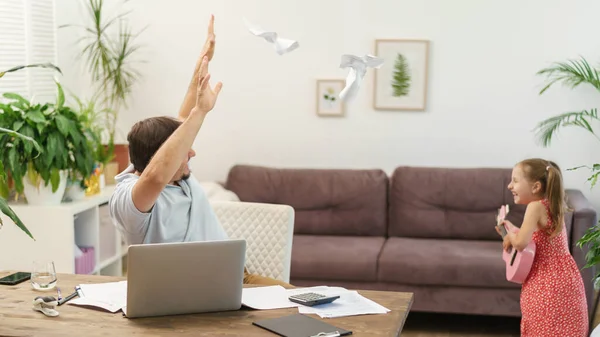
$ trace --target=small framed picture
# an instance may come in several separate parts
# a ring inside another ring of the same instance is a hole
[[[374,109],[378,110],[417,111],[422,111],[426,109],[428,75],[428,63],[429,41],[423,40],[380,39],[375,41],[375,55],[386,60],[381,68],[375,70],[374,83]]]
[[[321,80],[317,80],[317,115],[331,117],[341,117],[345,115],[345,106],[339,95],[345,86],[345,80],[332,79],[332,80],[323,79]]]

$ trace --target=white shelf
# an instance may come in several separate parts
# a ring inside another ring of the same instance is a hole
[[[98,194],[93,196],[85,197],[84,199],[72,202],[64,202],[59,205],[53,206],[34,206],[23,203],[10,203],[11,208],[18,214],[18,210],[23,212],[32,211],[44,211],[50,209],[57,209],[69,212],[73,215],[77,215],[77,214],[102,204],[107,203],[115,188],[114,184],[106,187]]]
[[[31,232],[34,237],[35,241],[25,234],[6,216],[1,215],[5,225],[0,229],[0,269],[30,271],[33,261],[40,260],[50,260],[54,261],[57,273],[75,273],[75,244],[79,246],[94,247],[94,257],[95,267],[92,273],[96,274],[122,276],[122,257],[127,253],[123,249],[122,239],[120,233],[111,222],[108,211],[108,201],[114,190],[115,185],[106,186],[98,195],[91,196],[75,202],[67,202],[54,206],[34,206],[21,203],[10,203],[11,207]]]

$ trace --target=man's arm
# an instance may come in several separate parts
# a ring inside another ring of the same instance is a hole
[[[212,60],[214,53],[215,44],[214,21],[214,17],[212,14],[208,26],[208,34],[203,49],[197,62],[188,88],[178,114],[180,120],[184,121],[194,106],[196,99],[196,91],[198,84],[198,74],[200,70],[200,67],[205,56],[208,58],[208,61]]]
[[[183,162],[185,162],[188,152],[191,148],[207,113],[213,108],[222,86],[220,82],[216,85],[214,90],[209,86],[210,74],[208,74],[208,59],[206,56],[202,62],[200,68],[195,105],[183,122],[177,129],[157,151],[133,188],[132,193],[133,202],[137,209],[142,212],[148,212],[153,206],[160,193],[171,180]]]

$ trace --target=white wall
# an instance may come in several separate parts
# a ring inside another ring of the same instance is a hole
[[[326,0],[232,0],[210,1],[188,0],[130,0],[134,10],[131,17],[137,29],[149,24],[139,41],[146,44],[143,56],[147,62],[138,67],[145,77],[133,94],[131,108],[121,113],[119,126],[124,133],[139,119],[159,115],[176,115],[204,39],[210,12],[216,15],[217,52],[211,66],[212,81],[222,81],[224,86],[217,105],[201,130],[194,147],[198,154],[191,164],[200,180],[224,180],[230,167],[237,163],[289,167],[381,168],[390,173],[397,165],[509,167],[525,157],[540,156],[555,160],[564,168],[593,163],[599,142],[581,130],[565,130],[549,150],[535,144],[532,130],[539,121],[557,113],[600,106],[599,93],[583,87],[575,91],[558,87],[541,96],[537,94],[544,80],[534,73],[553,62],[583,55],[596,64],[600,53],[594,23],[600,10],[600,2],[592,0],[485,0]],[[348,105],[345,119],[320,118],[315,113],[315,80],[321,78],[346,78],[347,71],[339,68],[340,56],[345,53],[360,55],[373,52],[376,38],[417,38],[430,40],[429,85],[426,112],[383,112],[373,110],[373,74],[369,72],[357,98]],[[243,16],[267,29],[277,30],[282,36],[299,40],[300,48],[283,56],[277,55],[266,42],[250,34],[243,25]],[[66,72],[64,82],[76,92],[85,86],[84,76],[73,67],[73,34],[61,30],[58,36],[60,65]],[[581,189],[600,207],[600,194],[584,184],[589,172],[565,172],[567,186]],[[67,23],[77,11],[76,0],[57,0],[57,23]]]

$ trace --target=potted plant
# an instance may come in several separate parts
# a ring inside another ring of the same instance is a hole
[[[64,104],[64,94],[61,85],[57,81],[58,95],[56,103],[31,103],[21,96],[13,93],[4,93],[3,97],[8,98],[8,102],[0,104],[0,127],[11,127],[16,131],[35,140],[44,151],[40,151],[30,142],[26,142],[18,138],[11,138],[5,137],[0,140],[0,160],[13,179],[16,191],[25,195],[29,204],[57,205],[62,201],[69,173],[74,171],[85,177],[92,173],[94,161],[85,134],[82,124],[76,113]],[[9,187],[3,182],[1,189],[5,190]]]
[[[21,220],[10,207],[7,200],[9,194],[8,183],[8,178],[2,161],[0,161],[0,212],[1,212],[12,220],[22,231],[30,237],[35,240],[32,234]],[[35,140],[19,133],[9,128],[4,128],[0,127],[0,139],[4,137],[8,137],[13,140],[16,139],[31,143],[39,152],[43,152],[43,150]],[[60,73],[62,73],[59,67],[49,63],[43,64],[33,64],[17,66],[7,70],[0,72],[0,78],[1,78],[8,73],[15,72],[25,68],[35,67],[42,68],[50,68],[55,70]],[[0,216],[0,226],[4,225]]]
[[[106,110],[98,106],[96,96],[84,101],[84,100],[75,95],[71,95],[75,102],[73,109],[76,113],[82,125],[86,139],[96,167],[102,168],[115,157],[111,147],[104,146],[102,143],[102,134],[104,130],[103,118]],[[86,195],[86,181],[89,177],[84,177],[76,171],[72,171],[70,175],[66,192],[64,197],[74,200],[82,198]]]
[[[590,65],[586,58],[580,57],[579,59],[557,62],[539,71],[537,75],[547,75],[548,83],[540,90],[540,95],[547,91],[552,85],[560,83],[573,89],[581,85],[588,85],[600,91],[600,71]],[[592,125],[600,119],[597,108],[591,108],[586,110],[567,112],[553,116],[539,123],[535,128],[538,140],[544,147],[549,147],[553,138],[562,127],[575,127],[583,129],[593,135],[596,139],[600,140]],[[586,256],[586,264],[583,268],[589,268],[600,264],[600,223],[588,229],[588,230],[577,243],[578,247],[588,246],[589,250]],[[590,166],[585,165],[572,168],[567,170],[576,170],[584,167],[591,169],[591,174],[587,180],[592,188],[597,184],[600,173],[600,163],[596,163]],[[600,288],[600,270],[593,277],[594,289]],[[600,296],[597,296],[589,323],[593,323]]]
[[[115,158],[119,165],[119,169],[124,169],[129,161],[128,156],[128,148],[126,144],[115,144],[115,137],[118,114],[122,109],[128,107],[127,102],[133,86],[141,76],[139,72],[132,67],[134,63],[132,59],[136,56],[140,46],[133,43],[139,33],[133,33],[125,18],[127,13],[121,14],[113,18],[107,18],[105,14],[104,0],[87,0],[87,6],[90,21],[88,26],[74,25],[64,25],[59,28],[77,27],[82,29],[83,36],[79,41],[81,45],[80,58],[85,60],[85,65],[91,77],[94,90],[97,94],[94,103],[102,113],[104,126],[102,134],[102,142],[105,148],[103,155],[103,160]]]

